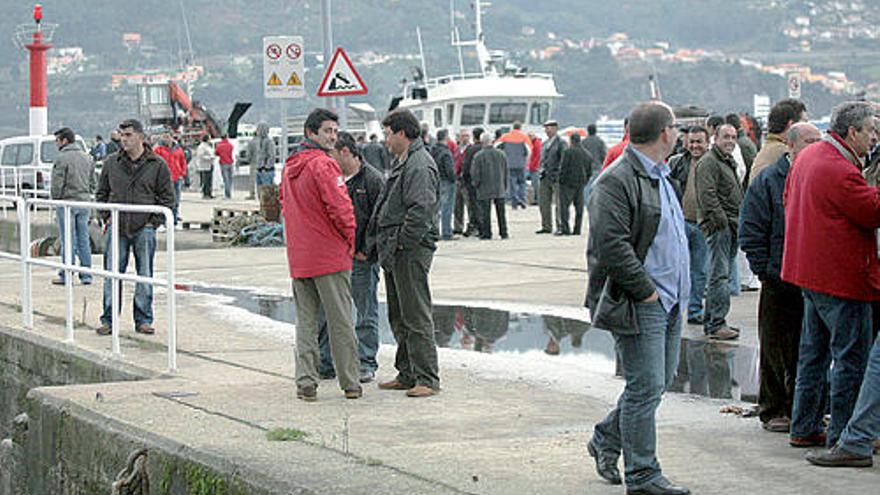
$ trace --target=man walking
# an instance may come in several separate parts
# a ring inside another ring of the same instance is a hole
[[[474,156],[471,173],[473,185],[477,192],[481,217],[480,226],[480,239],[487,240],[492,238],[491,217],[491,211],[494,205],[499,234],[502,239],[508,239],[505,206],[505,199],[507,187],[509,181],[507,164],[505,154],[492,146],[492,136],[488,133],[484,133],[481,137],[482,150]]]
[[[697,164],[696,175],[696,188],[698,212],[700,227],[706,236],[709,249],[709,278],[706,296],[706,307],[703,325],[705,334],[714,339],[723,340],[730,340],[739,338],[739,331],[727,325],[726,318],[730,308],[730,293],[729,280],[731,263],[735,263],[737,250],[737,227],[740,205],[742,201],[742,186],[736,172],[736,164],[733,159],[732,153],[736,144],[736,129],[727,123],[716,127],[715,142],[711,150],[702,157]]]
[[[478,126],[473,129],[473,136],[475,143],[467,148],[464,153],[462,160],[461,171],[461,181],[465,187],[467,196],[469,217],[467,228],[463,234],[466,238],[475,235],[479,235],[481,231],[481,221],[480,206],[477,198],[477,194],[472,182],[472,175],[471,175],[473,159],[477,153],[482,150],[481,144],[481,140],[484,130]]]
[[[880,225],[880,195],[877,188],[867,184],[861,173],[863,157],[867,154],[876,130],[873,107],[867,102],[846,102],[835,107],[832,113],[829,133],[819,142],[801,151],[790,171],[785,190],[785,242],[782,267],[782,280],[802,288],[804,308],[791,427],[790,444],[797,447],[835,445],[852,413],[867,361],[872,334],[872,301],[880,301],[880,268],[875,231]],[[830,404],[831,420],[827,430],[827,443],[823,423],[824,410],[823,387],[831,362],[830,381]]]
[[[792,162],[805,147],[821,139],[820,131],[810,123],[798,123],[790,127],[787,138],[789,153],[782,155],[775,164],[765,168],[751,182],[746,192],[739,221],[739,243],[748,260],[751,270],[762,282],[758,311],[758,323],[760,350],[759,416],[765,431],[789,433],[803,312],[803,297],[799,288],[780,279],[785,233],[785,215],[782,207],[785,184]]]
[[[51,189],[51,199],[90,202],[96,186],[93,160],[75,143],[75,133],[69,128],[65,127],[55,132],[55,139],[59,152],[53,161]],[[78,255],[81,267],[91,268],[91,249],[88,228],[90,210],[83,208],[70,208],[72,250],[70,258],[74,263]],[[61,250],[60,254],[62,262],[66,262],[65,253],[66,247],[64,207],[57,207],[57,214]],[[92,274],[80,273],[78,277],[84,286],[92,283]],[[51,282],[57,285],[65,285],[65,270],[59,270],[59,276]]]
[[[653,102],[638,105],[629,116],[630,142],[621,158],[599,176],[590,200],[590,236],[588,246],[589,284],[587,299],[594,327],[613,331],[623,370],[626,386],[615,408],[595,428],[587,450],[595,458],[598,475],[613,484],[622,483],[616,461],[623,452],[627,493],[631,495],[686,495],[690,490],[672,484],[663,476],[656,454],[656,433],[655,412],[677,369],[680,349],[681,315],[689,293],[688,255],[684,220],[665,160],[675,145],[677,134],[672,110],[666,105]]]
[[[383,121],[387,144],[393,157],[391,174],[376,206],[370,225],[371,245],[376,249],[379,262],[384,269],[389,322],[398,346],[395,360],[396,378],[380,384],[378,388],[386,390],[407,390],[408,397],[427,397],[436,394],[440,389],[430,290],[428,277],[438,236],[436,221],[438,207],[439,181],[436,165],[426,150],[421,138],[418,119],[409,110],[399,109],[388,114]]]
[[[347,399],[357,399],[363,394],[359,382],[357,344],[351,316],[351,276],[356,227],[354,209],[347,193],[341,169],[329,153],[334,148],[337,138],[338,117],[331,111],[319,108],[310,113],[304,125],[305,140],[297,151],[286,160],[279,196],[282,209],[287,245],[287,254],[297,314],[295,367],[296,371],[297,398],[309,402],[317,400],[319,349],[319,315],[322,307],[327,320],[330,348],[336,367],[339,384]]]
[[[559,228],[559,187],[558,183],[560,166],[565,144],[558,135],[558,123],[554,120],[545,121],[544,127],[547,138],[542,147],[541,158],[539,205],[541,216],[541,229],[535,232],[539,234],[550,234]],[[556,224],[553,220],[553,209],[556,205]]]
[[[437,131],[436,136],[436,141],[430,150],[430,154],[436,164],[438,170],[440,182],[441,237],[442,240],[453,240],[453,234],[452,217],[456,186],[455,179],[453,154],[447,143],[448,131],[443,129]]]
[[[129,119],[122,122],[119,127],[122,148],[118,153],[108,156],[104,163],[95,200],[101,203],[117,203],[174,207],[175,197],[169,169],[165,162],[144,144],[144,128],[139,120]],[[118,244],[119,260],[113,260],[111,255],[113,242],[110,211],[102,211],[101,215],[105,223],[107,233],[104,253],[104,269],[111,272],[114,261],[120,273],[126,272],[129,260],[129,253],[133,252],[137,274],[143,277],[152,277],[156,242],[156,227],[164,224],[164,216],[159,214],[119,212],[118,217]],[[149,284],[137,283],[133,303],[133,314],[136,333],[154,335],[152,305],[153,287]],[[102,324],[97,330],[98,335],[111,335],[113,318],[118,317],[112,313],[112,281],[107,277],[104,282]],[[121,281],[118,287],[121,293],[122,287]]]
[[[372,212],[384,186],[383,174],[363,159],[356,142],[349,132],[339,132],[331,155],[337,161],[346,179],[346,187],[354,208],[356,226],[353,266],[351,276],[352,297],[357,313],[355,328],[358,344],[358,354],[360,365],[359,381],[364,384],[374,380],[378,364],[376,358],[379,346],[379,322],[377,288],[379,277],[379,267],[374,253],[367,257],[367,228]],[[335,373],[325,323],[321,328],[319,338],[321,362],[318,373]]]
[[[581,144],[581,136],[575,133],[570,137],[571,145],[564,150],[560,168],[559,183],[559,228],[555,235],[580,235],[583,220],[584,202],[584,195],[583,191],[591,171],[594,159],[590,154]],[[569,217],[572,204],[575,210],[575,217],[574,230],[570,230]]]
[[[213,175],[213,161],[216,154],[214,149],[211,145],[209,136],[205,133],[202,137],[196,151],[195,164],[195,170],[199,173],[199,177],[202,199],[213,199],[213,183],[212,179]]]
[[[228,139],[228,136],[224,133],[215,147],[215,152],[218,158],[222,178],[224,185],[224,196],[227,200],[232,198],[234,165],[233,150],[233,146]]]

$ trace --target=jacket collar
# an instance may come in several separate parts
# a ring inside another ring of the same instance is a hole
[[[408,161],[410,156],[419,150],[425,148],[425,144],[423,142],[420,138],[415,138],[410,144],[405,154],[402,159],[399,159],[395,165],[392,170],[395,171],[400,168]],[[398,160],[396,157],[395,160]]]
[[[772,133],[768,133],[765,141],[765,145],[771,142],[777,142],[782,144],[786,144],[786,140],[782,134]]]
[[[309,138],[305,138],[300,145],[302,151],[314,149],[322,151],[328,154],[328,150],[324,148],[314,140]]]
[[[624,153],[627,159],[630,163],[635,173],[640,176],[646,178],[651,179],[651,178],[648,172],[644,167],[641,160],[636,154],[631,144],[627,144]]]
[[[860,170],[863,168],[864,164],[858,157],[854,150],[848,145],[842,137],[832,131],[829,130],[827,134],[821,139],[824,141],[829,143],[836,148],[841,155],[853,164]]]
[[[719,149],[717,145],[712,145],[710,153],[713,153],[716,158],[730,166],[735,168],[736,164],[735,163],[732,155],[726,155]]]

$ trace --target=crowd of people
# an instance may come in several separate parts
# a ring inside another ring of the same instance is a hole
[[[506,210],[539,204],[542,234],[580,235],[587,204],[589,228],[587,251],[589,279],[586,301],[593,327],[613,332],[626,385],[615,408],[596,426],[587,447],[600,477],[635,494],[688,494],[663,476],[656,454],[655,412],[678,367],[682,321],[700,325],[709,340],[736,340],[741,331],[727,323],[731,295],[744,286],[759,285],[760,419],[766,431],[788,433],[791,447],[828,447],[807,455],[809,462],[824,466],[871,466],[873,445],[880,434],[880,347],[874,343],[880,317],[880,264],[878,254],[880,151],[880,122],[867,102],[846,102],[835,108],[826,135],[807,121],[807,108],[799,100],[780,100],[769,112],[766,140],[748,136],[738,115],[719,116],[682,128],[669,107],[656,101],[637,105],[628,116],[624,140],[607,151],[594,126],[563,141],[557,121],[545,121],[546,140],[524,132],[517,122],[509,132],[462,130],[454,141],[444,129],[431,136],[411,112],[399,108],[383,119],[384,144],[374,135],[365,143],[340,130],[334,112],[316,108],[304,122],[304,140],[287,159],[278,185],[297,317],[295,366],[298,399],[314,402],[321,379],[336,378],[346,398],[357,400],[378,369],[378,280],[384,273],[390,325],[397,343],[394,379],[378,384],[380,390],[404,390],[409,397],[429,397],[441,391],[429,278],[436,242],[464,235],[492,238],[491,211],[495,210],[499,237],[507,239]],[[148,147],[141,122],[127,119],[111,139],[119,149],[103,156],[104,166],[96,186],[90,157],[74,146],[70,128],[55,133],[61,152],[53,170],[53,199],[87,199],[94,190],[97,202],[155,204],[176,208],[185,171],[180,170],[181,153],[167,134]],[[132,251],[139,276],[151,276],[159,218],[151,214],[120,213],[120,271],[124,272]],[[153,334],[150,285],[137,284],[134,299],[135,330]],[[215,153],[226,166],[223,140],[214,148],[205,140],[196,151],[196,168],[204,174]],[[110,282],[106,281],[100,335],[111,333]],[[258,129],[253,156],[275,160],[263,141]],[[85,267],[90,261],[76,227],[73,248]],[[271,171],[257,163],[256,183],[274,183]],[[624,476],[616,465],[623,454]],[[105,255],[105,269],[114,262]]]

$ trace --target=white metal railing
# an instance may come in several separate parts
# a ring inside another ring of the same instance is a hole
[[[176,301],[175,286],[175,232],[172,210],[161,206],[53,200],[37,198],[26,198],[0,195],[0,201],[9,201],[16,203],[20,230],[20,255],[0,252],[0,258],[20,261],[22,268],[22,302],[23,324],[26,328],[33,328],[32,279],[32,266],[41,266],[65,271],[66,318],[65,341],[74,343],[73,290],[73,274],[84,273],[111,279],[112,287],[112,315],[111,350],[114,355],[121,355],[119,335],[120,283],[126,281],[166,287],[168,326],[167,349],[168,369],[173,372],[177,370]],[[164,215],[166,231],[166,278],[131,275],[119,272],[119,212],[128,213],[155,213]],[[73,255],[71,211],[72,207],[111,212],[110,232],[111,238],[111,270],[81,267],[74,263]],[[48,260],[36,259],[30,255],[31,205],[41,205],[51,208],[64,208],[64,258],[61,263]]]
[[[50,187],[52,166],[20,166],[0,165],[0,195],[38,198],[50,198]],[[5,217],[7,212],[7,201],[3,201],[0,207]]]

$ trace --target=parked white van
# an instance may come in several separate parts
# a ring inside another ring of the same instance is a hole
[[[47,196],[50,188],[52,164],[58,152],[54,135],[44,136],[20,136],[7,138],[0,141],[0,194],[20,195],[23,191],[42,196]],[[87,146],[81,136],[77,135],[76,142],[86,152]]]

